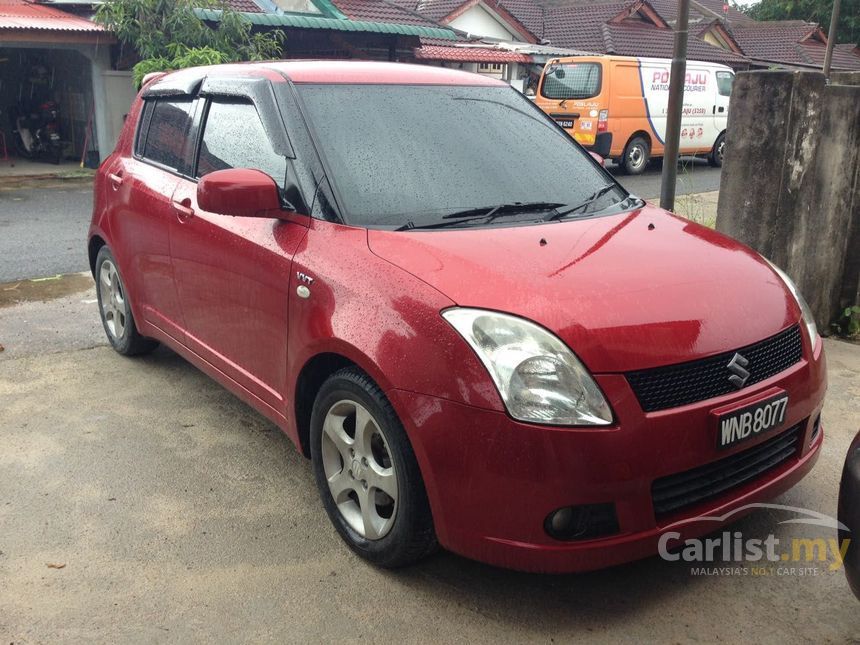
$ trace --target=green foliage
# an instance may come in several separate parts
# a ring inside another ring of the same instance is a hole
[[[122,44],[135,48],[142,60],[133,67],[134,82],[139,86],[144,76],[152,71],[165,71],[201,65],[276,58],[280,54],[285,34],[280,30],[253,33],[251,24],[240,14],[214,0],[111,0],[100,5],[95,20],[113,31]],[[218,9],[222,11],[220,22],[211,27],[194,14],[194,8]]]
[[[811,22],[817,22],[827,33],[830,23],[831,12],[833,5],[833,0],[762,0],[756,4],[746,7],[737,7],[756,20],[770,21],[775,20],[803,20]],[[841,0],[836,42],[847,43],[860,43],[860,0]]]
[[[860,337],[860,305],[855,305],[844,309],[840,317],[832,325],[837,334],[850,338],[855,338]]]

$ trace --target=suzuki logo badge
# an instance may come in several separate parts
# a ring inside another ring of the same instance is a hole
[[[728,378],[729,382],[738,389],[742,389],[750,376],[750,372],[746,368],[750,361],[738,353],[735,353],[726,368],[732,373]]]

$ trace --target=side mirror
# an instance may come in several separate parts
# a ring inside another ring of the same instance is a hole
[[[270,176],[259,170],[238,168],[215,171],[204,176],[199,180],[197,188],[197,202],[200,209],[214,213],[240,217],[254,217],[269,218],[278,217],[282,212],[280,195],[276,183]]]

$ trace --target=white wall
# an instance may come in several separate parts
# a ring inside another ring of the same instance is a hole
[[[479,3],[449,23],[449,26],[475,35],[496,38],[503,40],[516,40],[515,35],[508,30],[489,12],[481,5]]]
[[[134,86],[131,72],[125,71],[111,71],[103,71],[105,94],[106,92],[107,124],[107,139],[105,149],[109,151],[113,150],[124,123],[124,117],[129,111],[137,92]]]

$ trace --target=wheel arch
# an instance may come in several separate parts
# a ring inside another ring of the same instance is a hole
[[[95,279],[95,270],[98,254],[102,247],[106,245],[105,240],[100,235],[96,234],[91,236],[88,242],[88,256],[91,273]]]
[[[334,350],[316,352],[306,360],[298,373],[294,387],[293,408],[298,444],[301,454],[310,459],[310,421],[316,396],[324,382],[333,374],[342,369],[349,367],[353,367],[363,372],[381,388],[385,391],[386,387],[374,375],[378,370],[368,369],[363,365],[364,361],[356,360],[356,356],[347,356],[345,352]]]
[[[647,142],[649,147],[649,156],[654,157],[651,153],[653,150],[653,138],[651,134],[645,130],[640,130],[635,131],[630,135],[625,144],[623,149],[622,154],[623,155],[631,141],[636,138],[640,137],[644,138]]]

